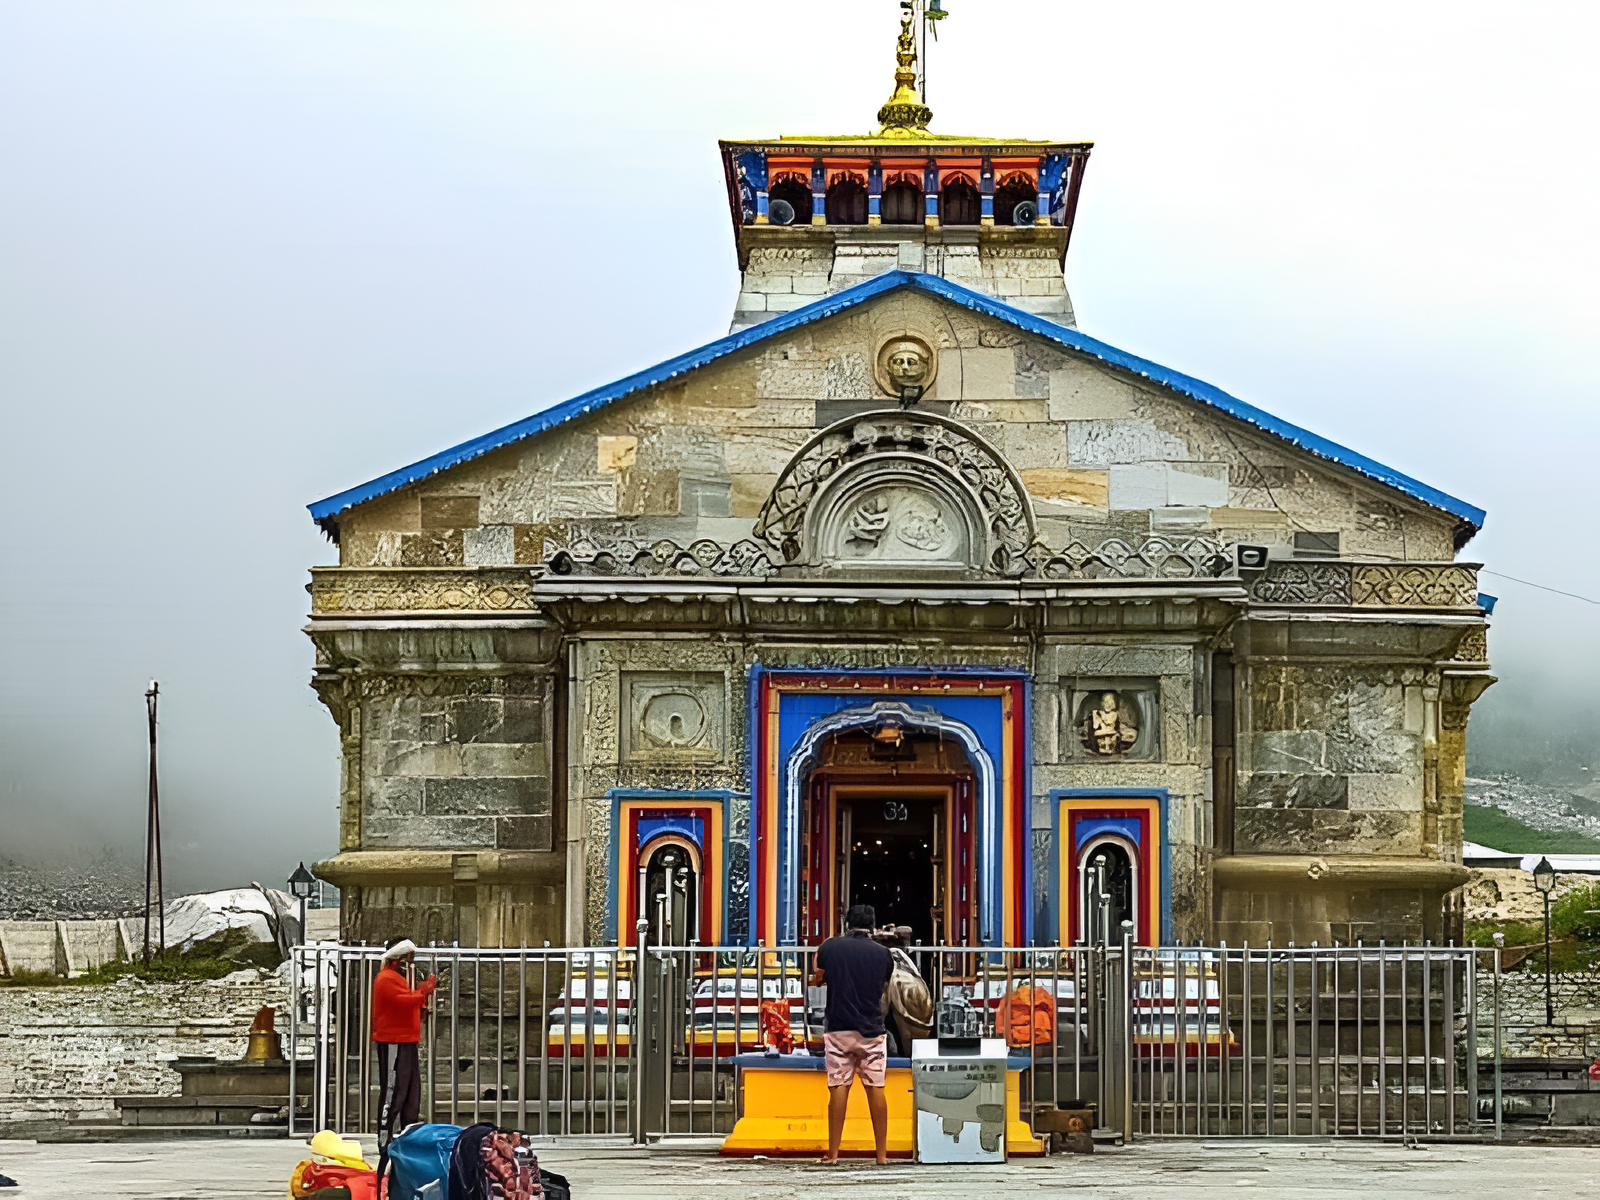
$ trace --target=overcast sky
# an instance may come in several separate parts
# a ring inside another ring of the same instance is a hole
[[[333,723],[308,688],[306,567],[335,560],[304,505],[725,333],[738,283],[716,137],[866,131],[891,88],[894,0],[813,0],[809,3],[489,3],[2,0],[0,26],[0,855],[64,846],[142,851],[146,680],[161,679],[169,878],[182,888],[274,880],[335,848],[337,749]],[[1463,555],[1505,574],[1600,598],[1600,557],[1592,550],[1600,424],[1597,13],[1594,3],[1114,3],[953,0],[929,69],[934,131],[1095,141],[1067,268],[1083,330],[1197,377],[1489,510],[1488,527]],[[1593,728],[1600,608],[1486,576],[1502,599],[1490,645],[1504,681],[1479,706],[1490,729]]]

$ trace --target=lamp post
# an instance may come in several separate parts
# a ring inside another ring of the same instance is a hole
[[[315,877],[309,872],[302,861],[288,880],[290,892],[299,901],[300,931],[300,940],[303,945],[309,940],[306,933],[307,901],[316,882]]]
[[[1533,870],[1534,887],[1543,895],[1544,917],[1544,940],[1546,1023],[1553,1026],[1553,1007],[1550,956],[1550,899],[1555,883],[1555,870],[1546,857],[1542,856]]]

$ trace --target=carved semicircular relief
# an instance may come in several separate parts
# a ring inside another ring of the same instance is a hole
[[[952,419],[931,413],[888,410],[847,418],[818,433],[791,458],[755,522],[752,535],[789,563],[817,566],[855,562],[950,567],[1008,575],[1026,570],[1024,555],[1036,535],[1035,517],[1026,491],[1012,466],[979,435]]]
[[[974,568],[971,546],[982,530],[976,519],[975,505],[947,480],[936,479],[925,464],[907,462],[894,466],[871,464],[840,479],[813,507],[810,538],[822,563],[865,563]]]

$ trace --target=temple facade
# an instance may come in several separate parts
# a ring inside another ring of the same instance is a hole
[[[1140,943],[1444,940],[1457,933],[1466,724],[1470,705],[1488,684],[1487,603],[1460,552],[1482,524],[1482,511],[1206,384],[1078,332],[1062,273],[1091,146],[931,134],[904,36],[894,90],[873,135],[722,143],[729,207],[744,282],[727,337],[310,506],[339,549],[338,565],[312,569],[310,625],[317,690],[342,732],[340,846],[316,871],[342,889],[342,937],[510,945],[631,943],[641,919],[661,941],[773,945],[814,942],[834,932],[847,905],[866,901],[928,945],[1064,945],[1129,928]]]

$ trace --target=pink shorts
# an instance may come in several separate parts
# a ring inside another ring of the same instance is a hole
[[[885,1085],[887,1052],[885,1035],[865,1039],[853,1031],[824,1033],[824,1042],[827,1083],[829,1087],[849,1086],[854,1078],[859,1076],[864,1086],[881,1088]]]

